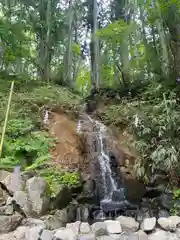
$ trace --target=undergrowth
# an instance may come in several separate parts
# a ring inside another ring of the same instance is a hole
[[[78,172],[71,172],[61,171],[54,169],[44,169],[40,172],[40,176],[44,178],[46,180],[49,185],[50,189],[50,193],[53,198],[59,191],[60,184],[61,185],[65,185],[69,187],[78,187],[81,185],[80,176]]]
[[[179,101],[174,91],[163,93],[161,87],[159,87],[157,93],[157,99],[156,97],[156,93],[152,92],[151,88],[147,89],[141,98],[128,101],[123,101],[119,104],[110,105],[106,107],[105,112],[102,118],[107,123],[117,125],[122,131],[124,126],[134,137],[133,146],[136,150],[139,156],[135,166],[137,176],[144,179],[145,182],[148,182],[150,177],[156,172],[165,172],[171,180],[171,184],[176,185],[180,184],[180,143],[180,117],[179,119],[180,110]]]
[[[5,136],[2,155],[0,159],[0,168],[12,171],[16,165],[20,165],[22,170],[23,171],[36,170],[42,177],[46,179],[50,187],[50,191],[52,196],[59,190],[59,185],[79,186],[80,182],[79,173],[72,173],[61,170],[56,170],[50,163],[52,159],[49,149],[54,147],[57,139],[50,137],[47,131],[43,130],[42,125],[42,121],[45,109],[50,109],[57,106],[68,109],[78,108],[81,98],[66,88],[54,85],[48,86],[49,85],[43,86],[36,83],[28,85],[28,83],[21,88],[21,84],[18,82],[15,86],[12,99],[8,123]],[[2,80],[0,80],[0,86],[1,90],[0,95],[1,99],[0,104],[0,133],[2,130],[7,105],[8,93],[10,86],[10,82]]]
[[[3,149],[2,156],[0,160],[0,168],[12,168],[17,165],[21,165],[22,169],[29,168],[34,169],[43,164],[47,161],[50,160],[51,156],[48,149],[54,147],[55,139],[49,137],[47,133],[42,131],[37,131],[37,128],[35,124],[32,120],[28,118],[24,119],[18,118],[20,119],[13,119],[8,122],[4,144]]]

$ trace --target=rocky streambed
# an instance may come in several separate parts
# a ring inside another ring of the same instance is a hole
[[[0,181],[1,185],[0,192],[0,240],[112,240],[116,239],[123,240],[173,240],[180,239],[180,216],[169,216],[168,212],[161,209],[156,217],[146,213],[143,215],[138,212],[135,217],[128,217],[118,213],[104,216],[101,210],[96,210],[93,219],[91,214],[92,206],[86,202],[80,204],[77,200],[82,198],[82,192],[75,198],[70,198],[70,191],[65,187],[60,186],[57,196],[52,200],[49,195],[48,186],[45,180],[38,176],[33,176],[30,174],[22,174],[21,179],[21,188],[11,180],[15,180],[10,172],[0,171]],[[89,183],[87,179],[86,184]]]

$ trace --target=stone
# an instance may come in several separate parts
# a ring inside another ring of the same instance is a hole
[[[42,218],[41,218],[46,226],[47,229],[49,230],[53,230],[58,229],[66,225],[65,224],[61,219],[58,219],[60,218],[56,215],[46,215]]]
[[[10,192],[15,193],[17,191],[21,190],[23,188],[24,184],[24,182],[23,182],[19,173],[14,172],[12,173],[7,173],[7,176],[2,180],[1,181],[6,187]]]
[[[43,221],[39,219],[31,218],[26,218],[28,219],[23,219],[22,224],[29,227],[40,226],[44,229],[45,227],[46,229],[46,226],[44,222],[45,221]]]
[[[52,240],[53,238],[53,232],[45,229],[42,231],[41,237],[40,235],[40,240]]]
[[[58,209],[62,209],[66,207],[70,202],[72,199],[72,194],[70,190],[67,186],[60,186],[60,188],[55,198],[54,203],[54,207]]]
[[[16,215],[9,216],[1,215],[0,218],[0,233],[7,233],[13,231],[20,225],[22,218],[21,216],[16,214]]]
[[[119,221],[122,229],[122,231],[129,231],[133,232],[137,231],[139,227],[139,223],[134,220],[136,219],[129,217],[124,216],[120,216],[115,220]]]
[[[26,183],[26,189],[28,194],[29,200],[31,203],[32,207],[32,211],[38,215],[36,216],[39,216],[46,213],[49,207],[50,202],[50,198],[48,194],[48,186],[45,180],[40,177],[32,177],[34,178],[30,178]]]
[[[144,231],[140,230],[134,234],[138,237],[138,240],[148,240],[148,236]]]
[[[60,230],[59,230],[55,233],[54,238],[56,240],[76,240],[77,235],[75,234],[73,230],[69,228],[70,229]]]
[[[82,235],[77,237],[77,240],[96,240],[96,238],[94,234],[84,234]]]
[[[139,232],[123,232],[120,236],[118,240],[148,240],[148,235],[141,230],[137,231]]]
[[[12,173],[9,172],[4,170],[0,170],[0,182],[3,182],[6,177],[11,176]]]
[[[20,240],[24,240],[25,238],[25,234],[27,230],[28,232],[29,227],[23,226],[18,227],[14,232],[13,235],[14,238]]]
[[[106,223],[102,222],[97,222],[93,224],[92,224],[91,228],[93,233],[97,236],[101,236],[109,234],[108,233],[106,225]]]
[[[155,232],[154,232],[149,235],[148,236],[148,240],[170,240],[170,236],[169,232],[163,231],[165,230],[156,229]]]
[[[177,228],[176,230],[176,234],[179,239],[180,239],[180,228]]]
[[[180,217],[176,216],[171,216],[168,218],[163,218],[163,217],[158,219],[158,223],[161,228],[167,231],[175,231],[177,226],[180,224]]]
[[[16,202],[27,215],[31,215],[32,211],[32,206],[28,198],[28,194],[26,192],[22,191],[16,191],[13,196],[13,198]]]
[[[100,236],[95,239],[100,240],[121,240],[120,235],[115,235],[117,236],[111,235],[107,236],[107,235],[103,236]],[[129,240],[129,238],[127,239]],[[125,240],[124,238],[123,240]]]
[[[82,234],[86,234],[90,233],[91,229],[89,223],[85,222],[82,222],[80,225],[80,233]]]
[[[13,233],[11,232],[12,233],[4,234],[0,235],[0,240],[18,240],[20,239],[16,239],[13,237]]]
[[[13,206],[11,205],[7,205],[5,209],[5,215],[12,215],[14,211]]]
[[[158,218],[164,217],[167,218],[169,217],[169,215],[168,211],[164,210],[160,210],[158,214]]]
[[[8,198],[6,200],[6,205],[11,205],[13,202],[13,197],[8,196]]]
[[[77,222],[71,223],[66,224],[66,229],[72,229],[75,234],[78,235],[80,231],[80,227],[81,223],[80,221],[75,221]]]
[[[120,234],[122,231],[121,226],[119,221],[115,220],[107,220],[104,222],[106,225],[106,229],[107,227],[108,234]]]
[[[152,218],[147,218],[143,219],[143,220],[140,226],[141,229],[146,232],[147,231],[151,231],[155,228],[156,224],[156,218],[154,217]]]
[[[25,239],[28,240],[39,240],[43,230],[43,227],[41,226],[36,226],[29,228],[25,233]]]
[[[68,219],[69,221],[68,217],[68,213],[66,208],[59,210],[56,211],[54,215],[57,216],[60,221],[65,224],[68,223]]]

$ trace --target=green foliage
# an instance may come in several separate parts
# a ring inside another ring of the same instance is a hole
[[[9,121],[7,129],[7,134],[6,134],[2,158],[0,160],[0,164],[7,167],[13,167],[17,165],[21,165],[24,168],[28,166],[28,169],[34,169],[40,167],[52,157],[49,153],[49,148],[54,146],[54,139],[50,138],[45,132],[41,132],[35,131],[36,126],[30,119],[26,118],[27,119],[14,119]]]
[[[121,104],[117,105],[111,105],[106,107],[102,118],[105,123],[115,125],[120,128],[121,132],[125,127],[134,137],[134,141],[126,144],[132,144],[138,153],[138,158],[135,167],[137,175],[147,181],[152,174],[157,170],[166,172],[171,179],[171,184],[176,184],[180,176],[180,151],[179,153],[180,145],[180,121],[179,117],[180,109],[176,95],[173,92],[165,94],[160,94],[161,88],[152,91],[152,86],[150,86],[143,95],[140,100],[131,99],[131,100],[121,99]],[[152,99],[156,94],[159,98]]]
[[[80,180],[80,176],[79,173],[76,172],[72,173],[68,172],[64,172],[63,170],[56,169],[52,167],[52,168],[42,170],[41,172],[40,170],[40,175],[46,180],[49,185],[50,189],[50,192],[52,197],[56,195],[58,193],[60,186],[61,185],[65,185],[69,187],[79,187],[81,184]]]
[[[61,176],[60,180],[62,184],[70,186],[79,186],[80,184],[80,177],[79,173],[73,172],[75,173],[71,173],[65,172],[65,174]]]
[[[178,203],[174,203],[173,209],[171,211],[172,214],[176,216],[179,215],[180,211],[180,203],[179,205],[180,197],[180,189],[178,188],[179,189],[175,189],[173,192],[173,197],[175,201],[175,202],[178,201],[176,202]]]

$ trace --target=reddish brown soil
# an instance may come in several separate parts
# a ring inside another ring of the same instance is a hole
[[[51,134],[56,137],[57,141],[57,143],[55,147],[52,151],[53,156],[54,160],[53,163],[58,167],[68,168],[71,169],[75,169],[79,168],[79,163],[82,162],[82,158],[81,153],[79,150],[79,140],[78,136],[76,132],[76,123],[68,117],[68,115],[64,113],[52,113],[51,119],[50,121],[50,125],[49,129]]]

